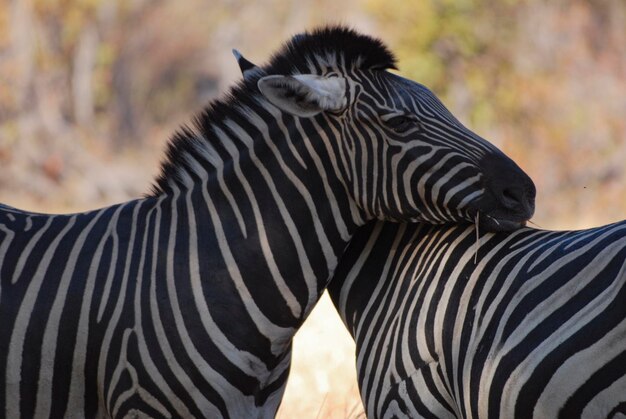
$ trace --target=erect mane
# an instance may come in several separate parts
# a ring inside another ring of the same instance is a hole
[[[370,69],[375,70],[396,69],[396,63],[395,58],[381,40],[365,35],[360,34],[353,30],[342,26],[333,26],[322,28],[296,35],[289,41],[273,56],[268,65],[263,67],[267,74],[287,74],[312,72],[325,66],[352,69]],[[316,68],[311,68],[313,64]]]
[[[166,158],[161,164],[161,171],[154,184],[150,195],[155,196],[169,190],[171,182],[180,183],[181,172],[193,172],[189,166],[187,156],[197,156],[202,153],[198,144],[206,140],[210,141],[214,137],[212,129],[226,119],[242,116],[238,109],[254,107],[256,101],[255,96],[260,94],[255,82],[263,75],[320,73],[329,68],[343,68],[347,70],[375,70],[396,69],[396,62],[394,57],[381,40],[357,32],[344,26],[329,26],[296,35],[274,54],[267,65],[261,66],[262,72],[234,86],[224,97],[211,101],[193,120],[192,126],[183,126],[171,137],[166,149]]]

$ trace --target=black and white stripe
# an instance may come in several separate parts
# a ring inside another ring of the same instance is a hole
[[[555,232],[525,228],[511,233],[484,234],[477,245],[474,228],[461,226],[442,227],[374,222],[356,233],[329,286],[331,297],[357,344],[357,366],[360,389],[368,417],[459,418],[617,418],[626,416],[626,220],[618,223],[587,230]]]
[[[182,128],[170,143],[165,164],[151,196],[91,212],[66,215],[35,214],[6,207],[0,209],[0,417],[120,417],[144,415],[152,417],[272,417],[278,408],[289,371],[291,339],[319,298],[356,228],[372,218],[458,222],[480,218],[512,229],[532,215],[534,188],[527,176],[498,150],[459,124],[427,89],[384,71],[394,65],[393,57],[379,41],[343,28],[329,28],[295,37],[266,66],[251,70],[226,99],[213,102],[195,119],[193,128]]]

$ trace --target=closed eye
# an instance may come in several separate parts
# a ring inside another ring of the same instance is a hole
[[[385,122],[386,125],[394,131],[398,133],[404,133],[414,128],[419,128],[419,123],[414,119],[408,116],[404,115],[400,115],[387,119]]]

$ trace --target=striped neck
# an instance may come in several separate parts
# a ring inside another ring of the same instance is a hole
[[[314,119],[300,119],[284,116],[269,104],[253,108],[239,108],[218,122],[199,125],[209,128],[195,131],[183,130],[174,141],[168,153],[170,167],[164,172],[170,177],[159,180],[163,194],[173,196],[209,213],[208,217],[194,216],[198,238],[213,231],[224,237],[221,247],[222,253],[234,253],[240,242],[261,254],[250,254],[249,260],[257,259],[263,268],[258,270],[259,287],[264,282],[274,282],[289,313],[289,324],[297,328],[317,302],[338,262],[338,258],[358,226],[363,224],[364,216],[357,208],[342,180],[332,144],[339,142],[327,134],[320,135],[319,124],[328,122]],[[245,270],[246,261],[233,260]]]

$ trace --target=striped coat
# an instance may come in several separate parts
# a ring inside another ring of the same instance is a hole
[[[618,223],[586,230],[557,232],[526,228],[510,233],[483,234],[477,243],[474,228],[461,226],[442,227],[385,223],[372,223],[358,232],[346,252],[329,287],[334,302],[356,343],[359,386],[368,417],[485,418],[615,418],[626,416],[626,220]]]
[[[0,417],[272,417],[278,408],[289,372],[292,337],[320,297],[346,245],[358,227],[374,218],[437,223],[479,221],[494,228],[516,228],[532,215],[535,189],[529,178],[496,148],[460,124],[426,88],[384,70],[394,66],[394,58],[380,41],[343,28],[327,28],[294,37],[266,65],[246,76],[226,97],[210,104],[189,127],[181,128],[170,143],[160,175],[150,196],[83,214],[53,215],[36,214],[5,207],[0,212]]]

